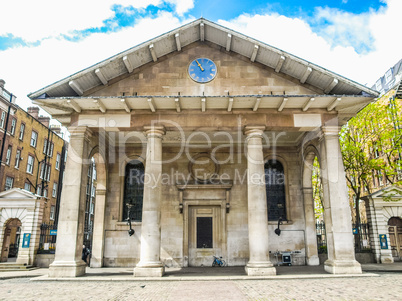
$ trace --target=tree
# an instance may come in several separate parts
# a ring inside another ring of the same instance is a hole
[[[356,209],[355,223],[360,224],[360,200],[362,195],[366,193],[371,194],[375,185],[373,185],[373,180],[377,179],[383,184],[400,184],[400,174],[398,175],[400,168],[402,133],[401,102],[388,94],[376,102],[370,104],[362,110],[343,127],[340,133],[340,141],[347,182],[350,189],[355,197],[352,207]]]

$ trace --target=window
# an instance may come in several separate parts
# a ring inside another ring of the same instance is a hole
[[[54,220],[55,218],[55,206],[51,206],[50,211],[50,220]]]
[[[137,160],[132,160],[126,165],[125,172],[124,199],[123,197],[123,219],[130,217],[131,220],[138,221],[142,221],[143,194],[144,186],[144,166],[142,162]],[[132,207],[129,210],[126,204],[128,204]]]
[[[46,188],[43,192],[43,195],[46,199],[48,196],[48,191]]]
[[[42,193],[42,187],[40,184],[37,188],[37,195],[40,195],[41,197]]]
[[[60,169],[60,161],[61,157],[60,153],[57,153],[56,158],[56,160],[55,169],[58,170]]]
[[[20,131],[19,138],[21,140],[23,140],[25,129],[25,124],[21,123],[20,127]]]
[[[398,180],[402,180],[402,163],[401,159],[397,159],[397,178]]]
[[[34,131],[32,131],[30,144],[32,147],[36,147],[37,143],[38,134]]]
[[[21,150],[19,149],[17,149],[15,159],[15,168],[17,168],[18,170],[19,167],[21,155]]]
[[[1,128],[5,128],[4,127],[5,122],[6,114],[4,110],[1,115],[0,126]]]
[[[34,157],[33,157],[30,155],[28,155],[27,165],[27,169],[26,172],[32,174],[33,174],[34,161]]]
[[[279,161],[275,160],[269,160],[264,164],[265,174],[265,179],[266,191],[268,214],[268,220],[272,221],[276,221],[280,218],[286,219],[286,205],[285,182],[285,178],[283,165]]]
[[[12,188],[13,187],[13,183],[14,179],[11,177],[6,177],[5,188],[5,190],[8,190]]]
[[[45,164],[44,161],[41,165],[40,178],[46,180],[46,181],[50,181],[50,178],[51,168],[50,164]]]
[[[31,189],[31,185],[29,183],[25,183],[24,185],[24,189],[28,191],[32,190]]]
[[[380,154],[380,152],[377,144],[375,144],[374,148],[374,152],[375,158],[379,158]]]
[[[8,146],[7,152],[6,155],[6,164],[9,165],[10,165],[11,156],[12,150],[12,146]]]
[[[44,144],[43,153],[46,154],[48,140],[46,139],[44,139]]]
[[[11,127],[10,131],[11,135],[14,135],[15,134],[16,124],[16,120],[17,119],[13,118],[11,123]]]
[[[376,90],[379,91],[383,88],[382,87],[381,79],[378,79],[375,85],[376,85]]]
[[[383,175],[381,170],[379,170],[377,171],[379,184],[381,186],[385,185],[384,184],[383,179]]]
[[[58,185],[55,181],[53,184],[52,195],[52,197],[56,197],[57,195],[57,185]]]
[[[392,69],[390,69],[385,73],[385,77],[386,83],[389,83],[391,81],[392,77]]]

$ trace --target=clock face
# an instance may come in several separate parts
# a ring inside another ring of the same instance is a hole
[[[215,78],[217,73],[217,68],[214,62],[211,60],[207,58],[197,58],[191,62],[188,68],[188,72],[191,78],[195,81],[199,83],[205,83],[209,82]]]

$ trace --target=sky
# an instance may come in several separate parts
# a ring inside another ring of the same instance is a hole
[[[242,0],[70,0],[14,0],[1,3],[0,34],[0,78],[6,81],[5,89],[17,96],[17,104],[25,109],[32,104],[27,95],[116,54],[194,20],[202,17],[297,56],[369,87],[391,67],[402,58],[402,54],[398,33],[400,28],[399,15],[402,8],[402,0],[284,0],[280,1]]]

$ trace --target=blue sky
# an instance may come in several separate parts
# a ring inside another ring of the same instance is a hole
[[[24,108],[31,104],[26,95],[56,81],[126,49],[201,17],[205,18],[296,55],[363,84],[372,85],[381,75],[401,58],[401,52],[391,42],[399,43],[394,35],[399,29],[399,13],[402,9],[402,0],[349,0],[307,1],[285,0],[281,1],[185,0],[74,0],[67,1],[56,0],[19,0],[2,3],[2,17],[0,21],[0,77],[6,81],[6,89],[17,95],[17,102]]]

